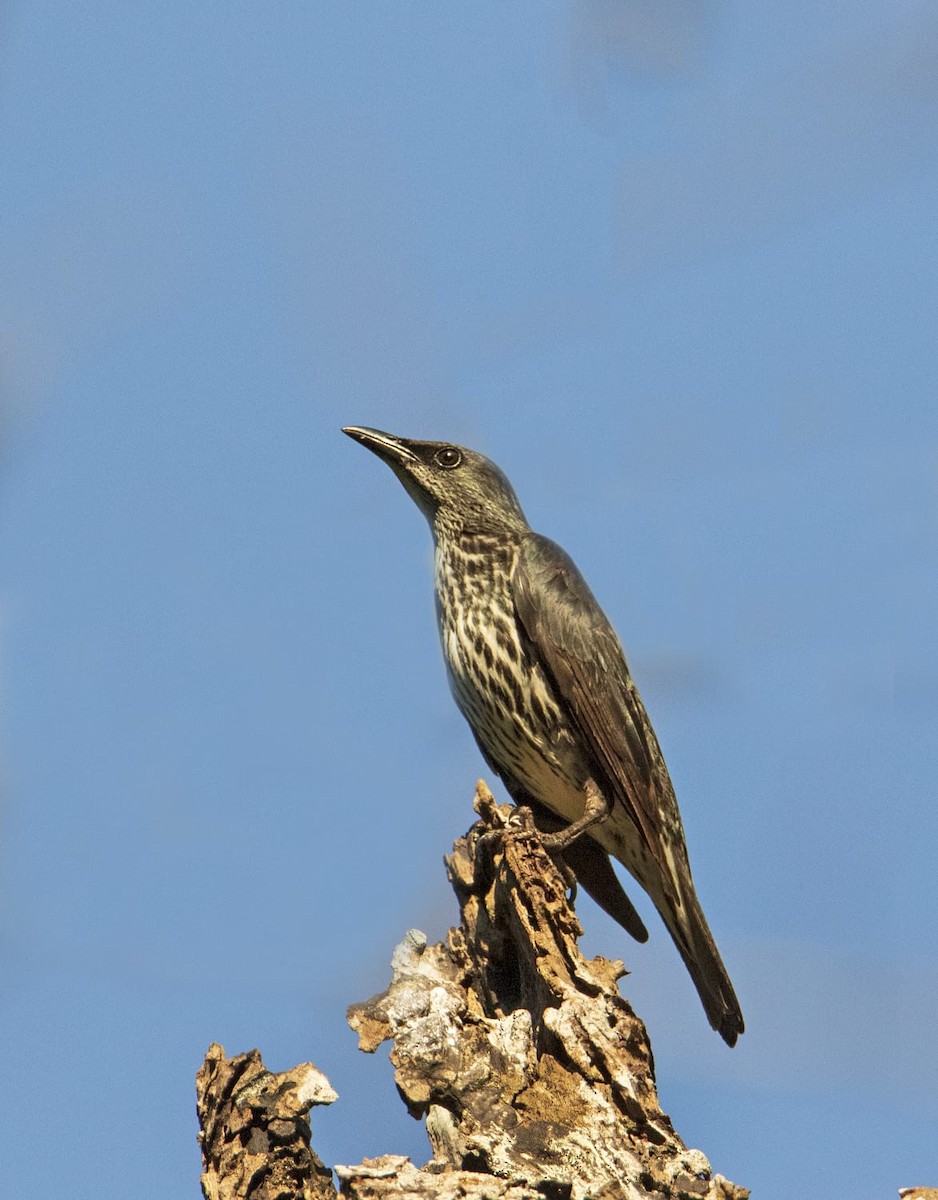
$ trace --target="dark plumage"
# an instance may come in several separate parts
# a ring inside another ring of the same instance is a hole
[[[410,440],[352,426],[343,431],[386,461],[430,522],[435,542],[435,576],[438,623],[451,690],[485,758],[517,803],[531,805],[546,845],[562,854],[587,892],[638,941],[647,941],[647,931],[612,870],[609,855],[618,859],[649,894],[669,930],[697,988],[712,1027],[732,1046],[744,1028],[740,1007],[694,891],[679,811],[664,759],[615,633],[572,560],[558,545],[531,530],[507,478],[493,463],[471,450],[446,443]]]

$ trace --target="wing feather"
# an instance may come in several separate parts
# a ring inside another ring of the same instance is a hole
[[[631,676],[618,638],[573,562],[560,547],[540,535],[530,534],[523,540],[512,579],[513,598],[519,620],[552,681],[558,699],[594,759],[598,783],[613,804],[607,820],[613,825],[629,819],[648,849],[657,870],[640,869],[636,876],[652,897],[672,935],[699,992],[712,1027],[732,1046],[745,1027],[737,998],[693,888],[677,801],[658,743]]]
[[[680,821],[672,788],[658,743],[628,668],[621,645],[611,625],[572,560],[559,546],[541,535],[533,534],[524,539],[512,579],[513,597],[518,616],[541,661],[547,667],[561,702],[612,788],[614,801],[621,803],[667,880],[674,873],[664,858],[662,818]]]

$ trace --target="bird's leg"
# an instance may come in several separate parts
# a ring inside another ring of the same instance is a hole
[[[535,807],[542,821],[548,820],[552,823],[557,819],[549,810],[543,809],[527,796],[516,792],[517,800],[510,824],[524,831],[535,834],[543,847],[549,848],[549,843],[544,840],[556,835],[546,834],[537,822],[535,816]],[[558,855],[553,862],[563,877],[565,888],[570,894],[570,903],[574,904],[577,893],[577,881],[574,871],[562,856]]]
[[[585,807],[583,816],[573,822],[565,828],[554,833],[540,835],[542,845],[550,852],[562,851],[591,827],[604,821],[610,813],[610,803],[592,778],[588,778],[585,785]]]

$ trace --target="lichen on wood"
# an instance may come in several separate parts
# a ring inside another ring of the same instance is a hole
[[[393,1197],[526,1200],[744,1200],[748,1192],[713,1173],[703,1152],[685,1147],[658,1101],[652,1055],[645,1028],[616,987],[625,970],[620,962],[582,956],[576,941],[582,932],[568,895],[564,870],[547,854],[526,810],[498,806],[481,781],[474,802],[480,821],[456,843],[445,865],[460,906],[460,922],[442,943],[430,945],[422,933],[411,931],[392,954],[392,981],[385,992],[348,1010],[362,1050],[370,1052],[389,1040],[398,1089],[411,1115],[424,1121],[434,1157],[422,1168],[394,1154],[335,1167],[342,1195],[354,1200],[389,1200]],[[252,1057],[236,1080],[226,1080],[218,1046],[212,1048],[198,1080],[206,1197],[314,1197],[331,1200],[326,1170],[309,1148],[308,1107],[330,1093],[299,1085],[310,1065],[273,1077]],[[279,1166],[278,1190],[247,1190],[261,1175],[265,1143]],[[283,1126],[269,1102],[276,1095],[286,1106]]]
[[[435,1174],[468,1170],[543,1193],[555,1187],[575,1198],[600,1195],[646,1200],[650,1197],[741,1198],[749,1193],[716,1176],[702,1152],[686,1148],[658,1103],[652,1055],[645,1028],[616,988],[624,970],[621,962],[583,956],[576,942],[582,931],[568,898],[564,874],[543,849],[537,831],[521,809],[498,807],[481,781],[474,801],[481,820],[455,846],[446,868],[460,904],[461,920],[445,942],[431,947],[420,933],[411,932],[394,952],[391,984],[385,993],[349,1010],[349,1019],[366,1051],[389,1039],[398,1088],[412,1115],[426,1118]]]
[[[197,1104],[203,1160],[202,1189],[206,1200],[336,1200],[331,1172],[311,1149],[308,1113],[313,1105],[332,1103],[338,1097],[324,1075],[309,1062],[277,1075],[265,1068],[257,1049],[229,1059],[220,1045],[212,1044],[197,1075]]]

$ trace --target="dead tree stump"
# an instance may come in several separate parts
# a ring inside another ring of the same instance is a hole
[[[394,1155],[335,1168],[342,1194],[356,1200],[390,1200],[394,1197],[512,1200],[744,1200],[749,1192],[712,1173],[704,1153],[685,1147],[658,1103],[652,1054],[644,1026],[615,986],[625,969],[616,961],[583,958],[576,942],[581,933],[561,871],[545,852],[525,811],[497,805],[482,782],[474,800],[480,820],[456,845],[446,865],[462,914],[445,942],[432,946],[415,930],[393,951],[391,984],[385,993],[349,1008],[349,1020],[367,1053],[390,1039],[398,1089],[413,1117],[424,1118],[434,1158],[422,1168]],[[214,1046],[197,1078],[205,1195],[208,1200],[333,1197],[327,1171],[309,1147],[308,1109],[335,1098],[325,1079],[308,1064],[276,1077],[265,1071],[257,1053],[230,1060]]]

